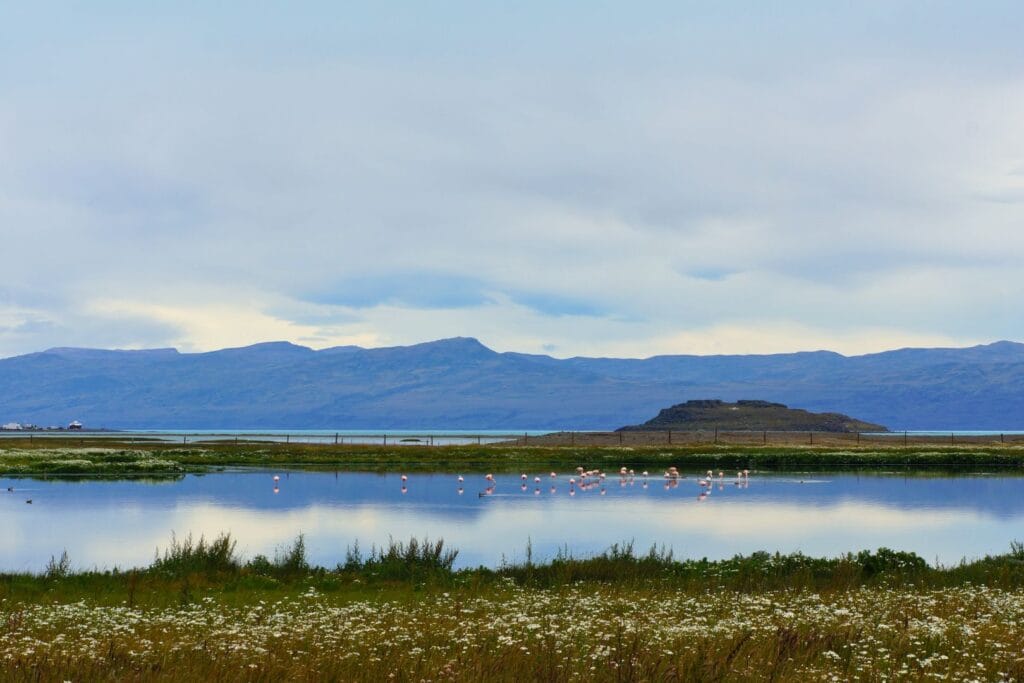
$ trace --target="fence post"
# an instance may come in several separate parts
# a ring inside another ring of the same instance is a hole
[[[1000,437],[1000,442],[1003,443],[1004,443],[1004,436],[1001,432]]]
[[[384,434],[383,435],[383,445],[386,446],[387,444],[387,437],[386,433]]]
[[[524,432],[523,441],[525,447],[528,443],[528,436],[527,432]]]
[[[860,434],[859,430],[856,434],[856,442],[859,446],[860,440]]]
[[[718,442],[718,427],[715,427],[714,434],[714,443],[717,444]]]
[[[767,430],[763,431],[763,445],[766,445],[767,443]]]
[[[954,445],[954,440],[955,434],[951,432],[950,440],[950,444],[953,445]]]
[[[619,438],[619,444],[621,445],[623,442],[623,432],[620,431],[618,434]]]
[[[187,435],[183,435],[183,444],[186,444],[187,442]]]
[[[290,435],[287,435],[286,433],[286,443],[287,445],[290,441]]]
[[[672,443],[672,431],[670,428],[668,431],[668,444],[671,445]]]
[[[575,433],[574,431],[570,431],[570,445],[573,446],[575,445]]]
[[[813,432],[809,432],[809,445],[813,445]]]
[[[338,443],[339,435],[340,434],[336,433],[334,439],[334,444],[337,445]]]
[[[904,446],[907,446],[907,432],[905,429],[904,436]]]
[[[479,434],[477,437],[477,444],[480,445],[481,443],[481,437]]]

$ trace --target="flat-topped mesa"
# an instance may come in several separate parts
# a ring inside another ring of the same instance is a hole
[[[685,402],[661,410],[657,416],[642,424],[623,427],[618,431],[640,431],[675,430],[686,431],[718,429],[722,430],[850,432],[872,432],[889,431],[886,427],[856,419],[840,413],[814,413],[801,409],[790,408],[784,404],[760,400],[741,400],[731,403],[715,399],[698,399]]]

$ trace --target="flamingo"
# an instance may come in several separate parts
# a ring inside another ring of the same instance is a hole
[[[555,472],[551,472],[550,475],[551,478],[553,479],[557,477],[557,473]]]
[[[539,484],[541,482],[541,478],[539,476],[535,476],[534,478],[534,482],[535,484]]]
[[[273,478],[273,480],[275,483],[280,481],[280,479],[279,475],[274,475]]]
[[[401,476],[401,480],[402,482],[406,482],[408,480],[408,476],[404,474],[402,475]]]
[[[521,480],[526,481],[527,479],[527,474],[523,473],[522,475],[521,473]]]
[[[460,474],[457,478],[457,480],[460,484],[464,482],[464,477],[461,475]]]

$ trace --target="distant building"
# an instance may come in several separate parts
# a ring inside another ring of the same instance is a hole
[[[7,431],[11,431],[22,430],[22,425],[18,423],[12,422],[11,423],[7,423],[0,426],[0,429]]]
[[[77,421],[72,421],[68,426],[69,431],[70,430],[80,430],[83,428],[82,423],[76,420]]]

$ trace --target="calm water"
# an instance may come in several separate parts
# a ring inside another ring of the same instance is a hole
[[[67,549],[75,567],[146,565],[174,532],[212,535],[230,530],[244,554],[270,553],[304,532],[312,560],[330,567],[343,558],[346,546],[358,540],[363,547],[412,536],[441,537],[460,550],[459,565],[497,565],[502,558],[521,559],[530,541],[536,558],[549,557],[565,546],[578,555],[597,552],[616,542],[633,539],[641,550],[655,543],[671,546],[678,556],[718,558],[761,550],[827,555],[882,546],[914,551],[931,561],[951,562],[1006,550],[1012,539],[1024,539],[1024,478],[981,474],[937,478],[852,474],[754,474],[745,486],[728,477],[703,497],[695,472],[668,489],[660,478],[626,480],[610,476],[603,487],[570,490],[567,474],[535,484],[531,472],[524,491],[517,475],[499,475],[491,494],[482,474],[467,474],[461,495],[455,474],[413,474],[404,486],[397,474],[244,471],[192,476],[160,483],[82,479],[64,481],[0,478],[0,524],[3,530],[0,570],[40,570],[51,556]],[[282,476],[276,492],[272,474]]]

